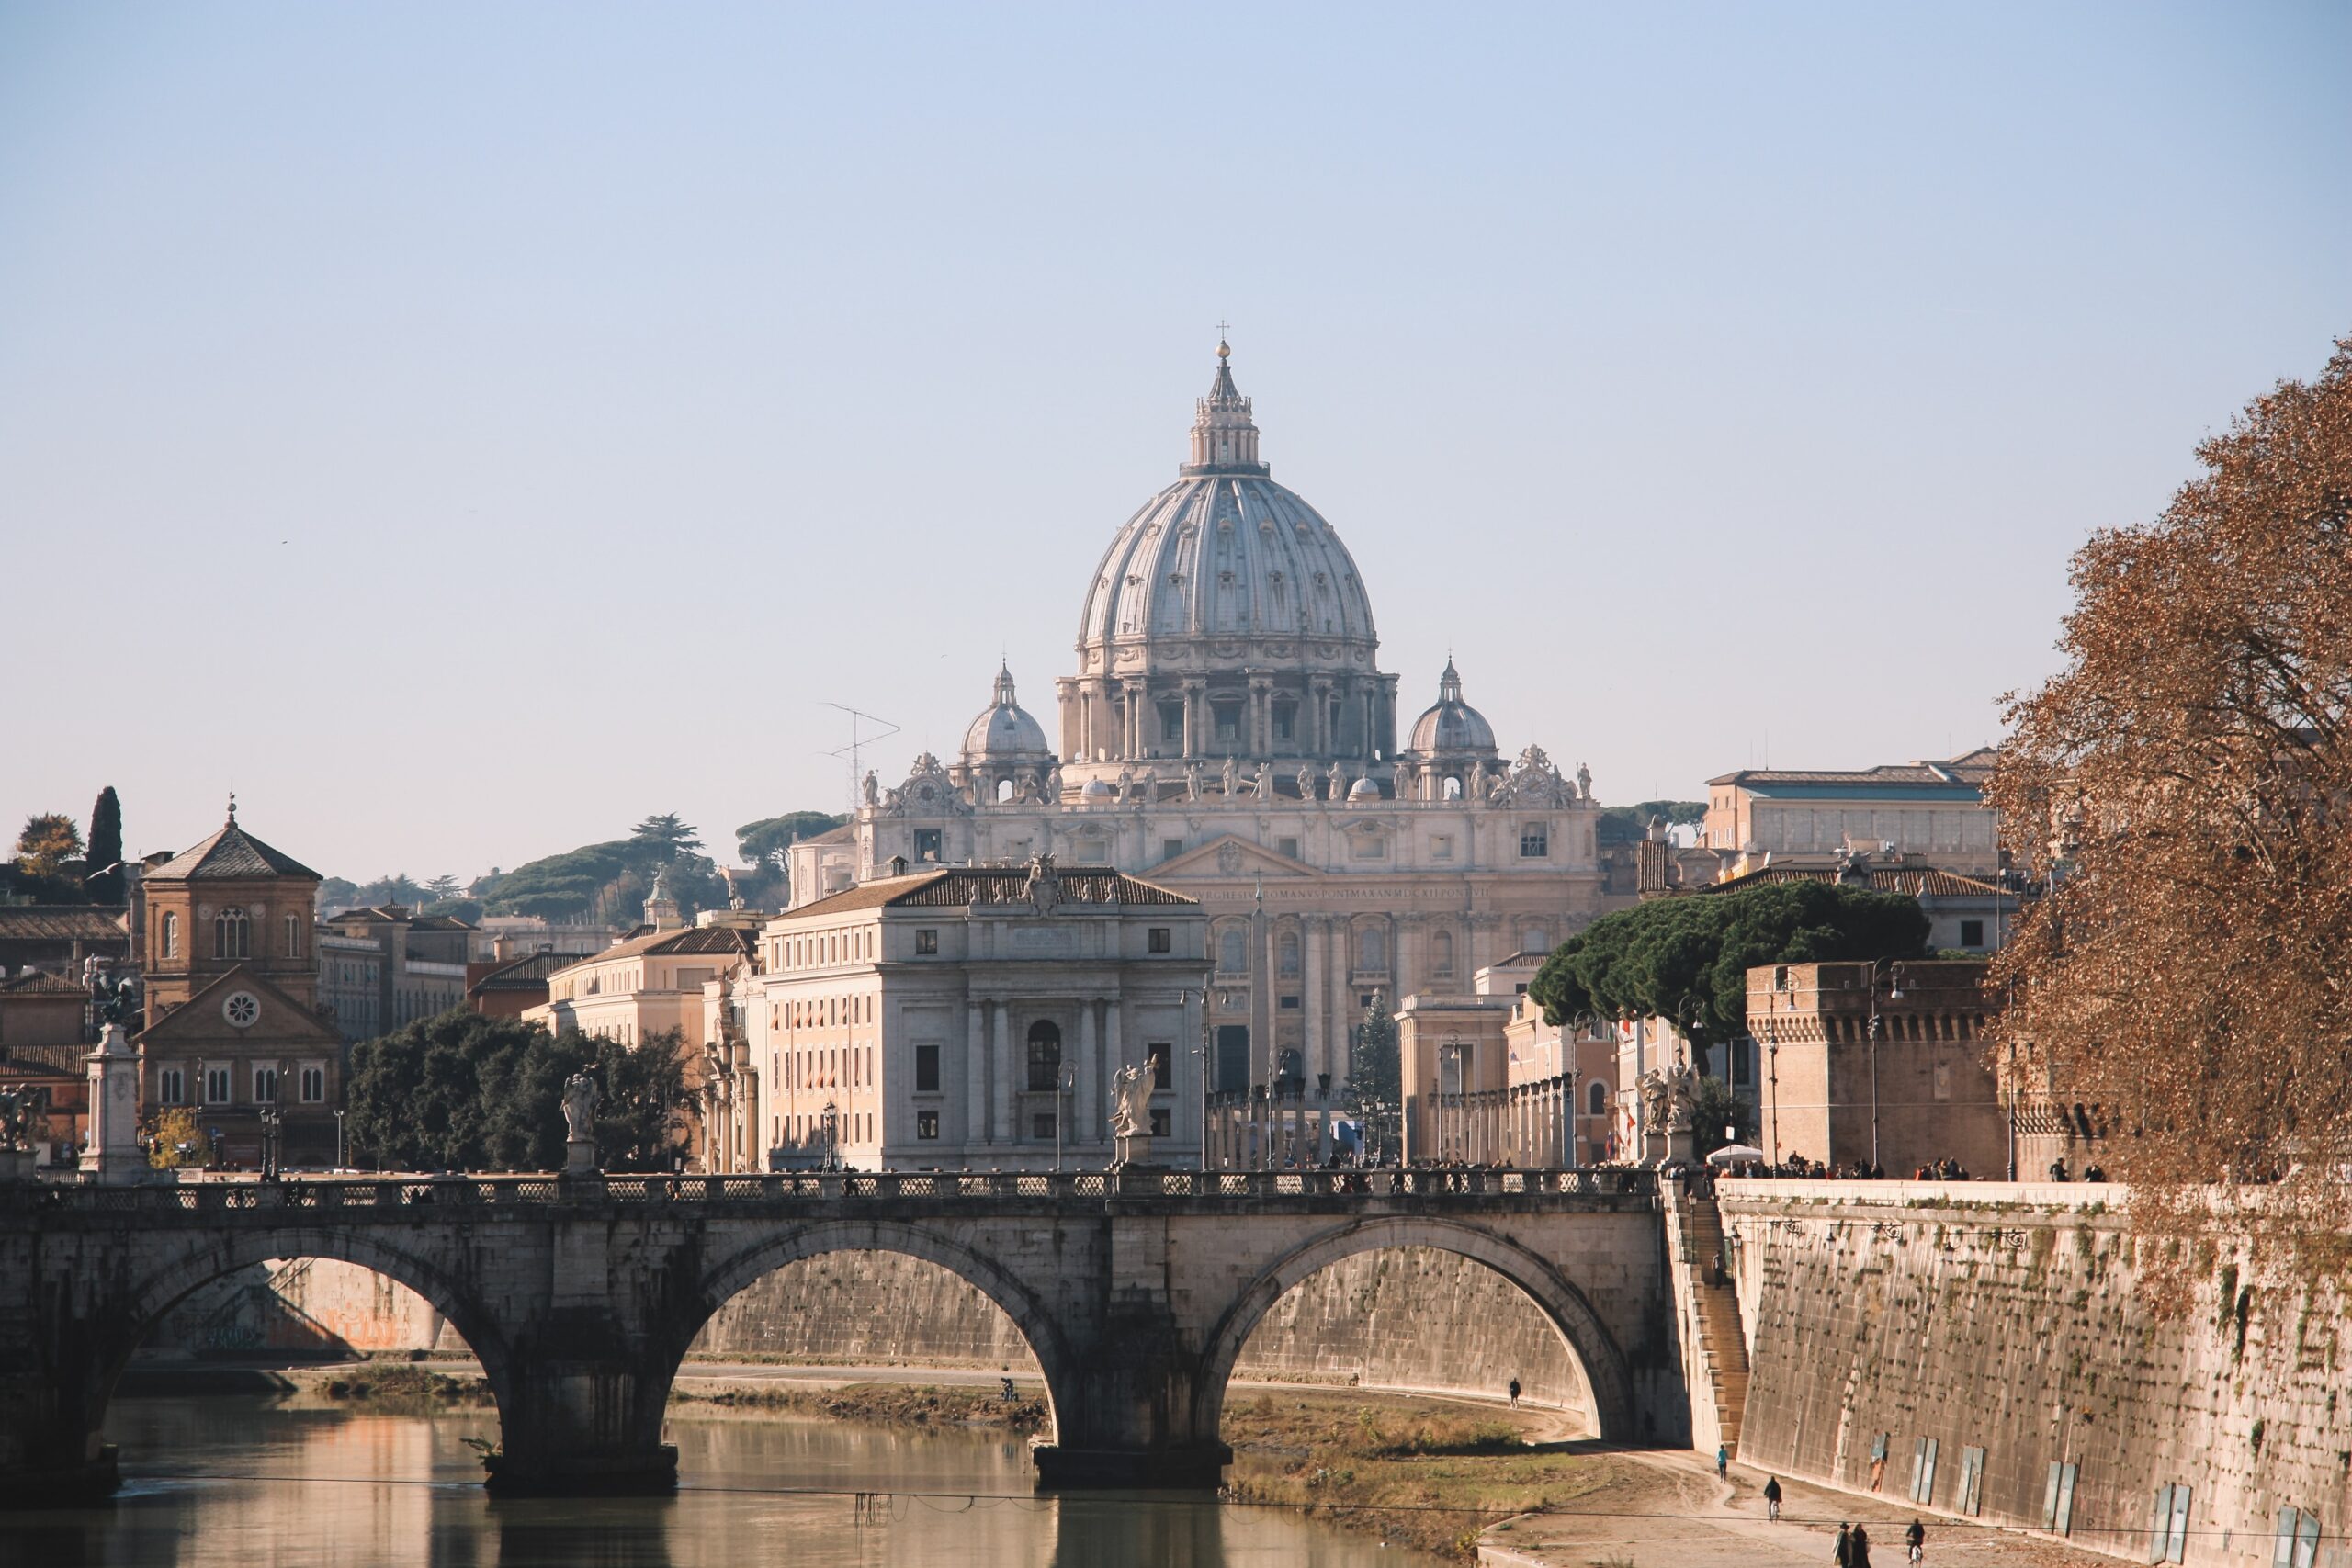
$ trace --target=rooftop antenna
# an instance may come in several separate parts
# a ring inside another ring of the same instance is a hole
[[[852,738],[848,746],[824,753],[846,763],[848,773],[847,795],[851,813],[854,814],[860,802],[859,787],[863,776],[862,755],[864,746],[900,732],[901,726],[840,703],[826,701],[823,705],[849,715],[852,720]],[[870,736],[861,733],[860,721],[888,727]]]

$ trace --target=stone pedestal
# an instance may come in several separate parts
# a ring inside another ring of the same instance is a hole
[[[1153,1139],[1149,1133],[1118,1134],[1114,1139],[1114,1156],[1112,1169],[1122,1170],[1134,1167],[1150,1167]]]
[[[574,1139],[568,1142],[565,1175],[573,1178],[596,1176],[599,1172],[594,1140]]]
[[[87,1140],[78,1166],[85,1179],[105,1185],[127,1185],[152,1179],[152,1170],[139,1143],[138,1120],[140,1057],[119,1023],[106,1023],[98,1047],[85,1056],[87,1077]]]

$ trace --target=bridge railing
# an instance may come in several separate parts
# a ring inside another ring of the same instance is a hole
[[[1222,1171],[1132,1170],[1114,1172],[854,1172],[610,1177],[580,1182],[548,1175],[427,1175],[231,1181],[117,1188],[44,1183],[0,1183],[0,1212],[28,1209],[204,1214],[264,1209],[322,1211],[543,1204],[597,1197],[617,1202],[714,1204],[804,1200],[830,1201],[1187,1200],[1255,1201],[1272,1199],[1331,1199],[1647,1196],[1657,1191],[1654,1172],[1624,1168],[1546,1170],[1395,1168]]]

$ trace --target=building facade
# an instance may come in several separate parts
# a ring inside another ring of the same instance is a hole
[[[1042,855],[1023,868],[930,868],[871,880],[772,919],[761,932],[758,973],[741,987],[752,1018],[740,1037],[760,1069],[756,1087],[735,1102],[757,1118],[776,1166],[1024,1170],[1103,1166],[1109,1158],[1116,1074],[1133,1066],[1148,1086],[1147,1113],[1159,1163],[1198,1162],[1206,918],[1193,899],[1102,866],[1062,868]]]
[[[319,922],[320,995],[346,1043],[370,1039],[466,1004],[467,959],[474,931],[468,923],[451,917],[420,915],[402,905],[347,908]]]
[[[194,1111],[224,1165],[261,1164],[268,1139],[282,1164],[328,1164],[336,1147],[334,1111],[343,1103],[343,1040],[319,1003],[319,961],[313,934],[319,874],[244,831],[236,821],[233,805],[223,829],[188,851],[148,867],[143,878],[144,1024],[137,1040],[143,1057],[142,1100],[147,1113],[185,1106]]]
[[[1982,748],[1949,761],[1918,761],[1851,771],[1747,769],[1712,778],[1701,845],[1736,857],[1725,870],[1732,875],[1789,853],[1826,856],[1857,849],[1918,856],[1948,870],[1976,876],[2001,869],[1996,817],[1982,794],[1998,755],[1994,748]]]
[[[1178,477],[1118,529],[1083,591],[1073,673],[1057,683],[1057,741],[1021,705],[1007,669],[951,761],[922,754],[895,788],[869,773],[852,824],[788,851],[796,905],[885,874],[888,863],[1019,867],[1039,855],[1144,877],[1198,903],[1209,923],[1211,1089],[1236,1094],[1277,1081],[1343,1080],[1351,1031],[1374,996],[1471,997],[1475,974],[1514,952],[1543,952],[1633,894],[1606,891],[1589,773],[1565,775],[1536,745],[1508,759],[1450,660],[1430,705],[1408,727],[1396,723],[1397,678],[1381,671],[1369,592],[1339,534],[1306,501],[1272,480],[1223,344]]]

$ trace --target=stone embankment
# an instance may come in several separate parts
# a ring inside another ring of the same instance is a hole
[[[2145,1562],[2177,1533],[2186,1563],[2352,1568],[2352,1325],[2340,1298],[2262,1285],[2247,1253],[2194,1259],[2199,1297],[2185,1314],[2159,1317],[2140,1288],[2143,1258],[2120,1210],[2121,1189],[2078,1185],[1725,1181],[1719,1199],[1751,1362],[1739,1448],[1740,1461],[1946,1514],[2067,1537],[2075,1544]],[[2277,1554],[2281,1519],[2310,1540],[2309,1555]]]

